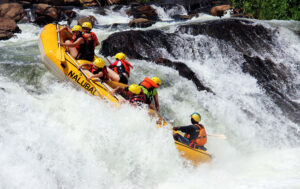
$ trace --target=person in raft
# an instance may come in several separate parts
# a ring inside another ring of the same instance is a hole
[[[182,136],[178,134],[174,134],[174,139],[182,143],[189,145],[190,147],[199,149],[204,150],[206,151],[207,149],[203,146],[206,144],[207,140],[207,135],[204,126],[201,124],[199,124],[201,117],[199,113],[194,113],[191,115],[191,119],[192,125],[187,126],[173,127],[173,130],[178,131],[178,130],[183,132],[185,133],[185,137]]]
[[[86,53],[86,60],[92,61],[94,59],[95,53],[94,54],[95,48],[96,46],[100,45],[100,44],[96,35],[94,32],[91,32],[92,28],[92,24],[89,22],[84,22],[82,25],[83,32],[83,36],[85,40],[87,46]]]
[[[161,81],[160,78],[156,77],[154,77],[150,79],[147,77],[145,77],[143,81],[139,84],[141,87],[143,91],[146,96],[146,104],[150,105],[149,106],[149,108],[154,109],[154,106],[152,104],[153,99],[154,99],[155,105],[157,112],[160,112],[160,108],[159,103],[157,90],[156,89],[161,85]]]
[[[113,95],[115,95],[115,93],[118,93],[122,95],[125,99],[129,101],[129,103],[135,106],[140,106],[146,103],[146,97],[141,88],[142,87],[136,84],[132,84],[128,87],[121,87],[119,86],[112,90],[111,93]]]
[[[86,63],[78,66],[77,68],[80,69],[84,67],[88,67],[87,68],[93,75],[87,78],[88,81],[93,78],[98,78],[104,81],[109,79],[108,71],[107,70],[107,66],[106,68],[104,59],[100,58],[96,58],[93,62],[94,63]]]
[[[66,26],[64,26],[59,30],[56,32],[62,32],[60,31],[66,30],[70,31],[71,30],[72,34],[72,40],[66,40],[65,42],[59,43],[62,45],[66,47],[66,51],[68,51],[73,58],[78,59],[86,59],[86,43],[83,36],[82,35],[82,27],[78,25],[76,25],[72,27],[72,31],[71,29]]]
[[[113,81],[119,82],[124,84],[128,84],[128,80],[130,75],[130,69],[134,67],[129,63],[129,62],[124,59],[126,59],[126,55],[124,53],[120,52],[121,53],[117,53],[115,56],[116,61],[109,66],[109,68],[113,70],[113,71],[118,74],[113,77],[112,78]]]

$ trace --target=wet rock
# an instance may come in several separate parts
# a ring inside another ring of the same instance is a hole
[[[172,18],[176,20],[189,20],[195,17],[197,17],[195,18],[199,17],[199,16],[198,12],[197,14],[185,15],[173,15]]]
[[[152,22],[147,19],[139,18],[140,19],[135,19],[131,21],[130,21],[128,25],[131,27],[139,27],[143,28],[150,27],[152,24]]]
[[[26,14],[25,10],[23,8],[20,4],[16,3],[3,3],[5,4],[0,4],[0,17],[7,17],[12,19],[16,21],[17,22],[21,20]]]
[[[210,14],[214,16],[218,16],[220,17],[224,16],[224,13],[232,7],[229,5],[218,5],[220,6],[215,6],[211,9],[210,13],[212,13]]]
[[[212,93],[212,90],[209,88],[203,85],[201,81],[197,78],[196,74],[187,66],[184,63],[180,62],[173,62],[167,59],[163,58],[159,58],[155,60],[156,63],[162,65],[173,68],[174,69],[178,71],[181,76],[188,79],[193,81],[193,82],[196,86],[199,91],[205,90]]]
[[[70,25],[74,18],[76,18],[77,15],[76,12],[72,11],[74,10],[68,9],[70,10],[65,10],[64,12],[66,16],[68,25]]]
[[[146,31],[127,31],[115,33],[111,35],[105,40],[102,43],[102,47],[100,50],[100,54],[107,56],[113,55],[119,52],[124,52],[128,56],[132,58],[148,60],[153,60],[157,58],[163,57],[161,49],[165,49],[168,53],[172,54],[173,48],[176,48],[174,44],[176,39],[180,37],[176,34],[167,34],[162,31],[158,30],[150,30]]]
[[[131,9],[126,12],[128,14],[126,15],[133,16],[135,18],[143,18],[153,21],[158,21],[159,19],[158,14],[157,14],[155,9],[148,5],[146,6],[132,6]]]
[[[273,100],[276,105],[282,109],[283,113],[287,116],[293,121],[300,124],[300,104],[291,100],[289,96],[289,88],[291,92],[294,88],[292,78],[290,78],[291,74],[288,70],[283,64],[277,65],[269,59],[263,60],[258,57],[251,57],[244,54],[245,61],[242,66],[244,72],[249,74],[257,79],[259,85],[263,87],[265,91]]]
[[[95,0],[80,0],[81,5],[85,7],[94,6],[99,6],[98,2]]]
[[[185,33],[193,35],[200,35],[200,34],[209,36],[216,39],[223,40],[238,51],[244,54],[250,55],[254,52],[256,52],[263,55],[267,52],[271,51],[274,45],[272,38],[274,36],[276,31],[273,31],[262,26],[257,24],[253,25],[251,21],[231,19],[224,19],[220,20],[216,20],[200,23],[194,24],[188,24],[179,26],[176,32],[185,34]]]
[[[49,23],[60,21],[61,17],[61,9],[57,7],[52,6],[47,4],[36,4],[32,7],[34,7],[34,13],[36,18],[34,22],[35,23],[39,25],[45,25]]]
[[[21,31],[14,20],[10,18],[1,18],[0,16],[0,40],[5,40],[10,38],[14,36],[14,33],[20,33]]]
[[[77,24],[80,25],[81,25],[85,22],[89,22],[92,23],[93,26],[94,24],[98,23],[96,18],[95,17],[90,15],[91,16],[89,16],[82,18],[79,19]]]

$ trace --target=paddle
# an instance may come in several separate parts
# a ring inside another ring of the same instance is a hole
[[[227,139],[227,137],[225,135],[221,134],[207,134],[207,136],[211,136],[219,139]]]
[[[64,50],[61,48],[60,41],[60,35],[58,31],[57,33],[58,43],[58,49],[56,53],[56,56],[59,61],[64,62],[65,62]],[[57,31],[59,30],[59,26],[57,23]]]
[[[110,65],[112,64],[110,60],[106,57],[105,57],[107,61],[108,61]]]

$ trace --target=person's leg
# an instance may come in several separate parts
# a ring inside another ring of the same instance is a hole
[[[178,134],[173,135],[173,137],[175,138],[173,139],[184,144],[189,145],[189,143],[190,143],[188,139]]]
[[[107,68],[109,78],[113,81],[119,82],[120,80],[120,76],[111,69],[109,68]]]
[[[66,47],[66,51],[68,51],[73,58],[76,58],[77,54],[78,56],[78,52],[76,48],[77,47]],[[72,41],[68,40],[64,42],[67,44],[72,44]]]

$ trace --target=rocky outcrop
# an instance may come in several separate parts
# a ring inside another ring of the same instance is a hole
[[[105,40],[102,43],[102,47],[99,52],[105,56],[113,55],[119,52],[123,52],[129,57],[137,59],[154,60],[158,58],[163,57],[161,49],[166,49],[167,53],[172,53],[174,48],[177,48],[173,45],[175,40],[181,38],[176,34],[167,34],[160,30],[150,30],[146,31],[127,31],[115,33],[111,35]]]
[[[154,59],[156,60],[154,61],[158,64],[173,68],[174,69],[178,71],[180,76],[181,76],[188,79],[193,81],[199,91],[205,90],[205,91],[213,93],[211,92],[213,91],[209,88],[203,85],[203,83],[199,80],[194,72],[187,66],[184,63],[180,62],[173,62],[167,59],[163,58]]]
[[[14,20],[10,18],[1,18],[0,16],[0,40],[5,40],[10,38],[13,37],[14,33],[17,33],[21,32],[21,31]]]
[[[58,7],[53,6],[46,4],[35,4],[34,6],[34,10],[35,18],[36,18],[34,22],[39,25],[45,25],[49,23],[60,21],[62,14],[61,9]]]
[[[197,14],[185,15],[173,15],[172,18],[176,20],[189,20],[195,17],[197,17],[195,18],[199,17],[199,16],[198,12]]]
[[[142,27],[140,28],[150,27],[153,23],[147,19],[141,18],[137,19],[135,19],[129,22],[129,27]]]
[[[300,104],[290,99],[289,94],[294,88],[293,83],[290,77],[292,75],[289,71],[283,64],[277,65],[269,59],[263,60],[258,57],[251,57],[244,54],[245,61],[242,66],[243,72],[248,73],[257,79],[258,83],[262,86],[267,94],[273,99],[274,103],[278,105],[283,111],[285,115],[286,115],[293,121],[300,124]]]
[[[80,25],[81,25],[85,22],[89,22],[93,25],[97,23],[97,19],[93,16],[89,15],[91,16],[89,16],[82,18],[78,19],[77,24]]]
[[[25,10],[24,9],[20,4],[16,3],[3,3],[5,4],[0,4],[0,17],[3,17],[10,18],[16,21],[17,22],[21,20],[26,14]]]
[[[157,14],[155,9],[150,6],[146,5],[148,6],[132,6],[131,9],[126,12],[128,16],[133,16],[135,18],[142,18],[147,19],[153,21],[158,21],[159,19],[158,14]]]
[[[222,17],[225,13],[225,12],[231,8],[231,6],[229,5],[218,5],[220,6],[215,6],[211,9],[210,13],[212,14],[210,15]]]
[[[262,26],[257,24],[253,26],[251,21],[231,19],[224,19],[220,20],[209,21],[201,23],[186,25],[179,26],[176,32],[184,34],[186,33],[192,35],[206,35],[216,39],[225,41],[229,45],[236,49],[238,51],[251,56],[253,52],[263,55],[267,52],[270,52],[274,45],[272,38],[275,34],[276,31],[273,31]]]

